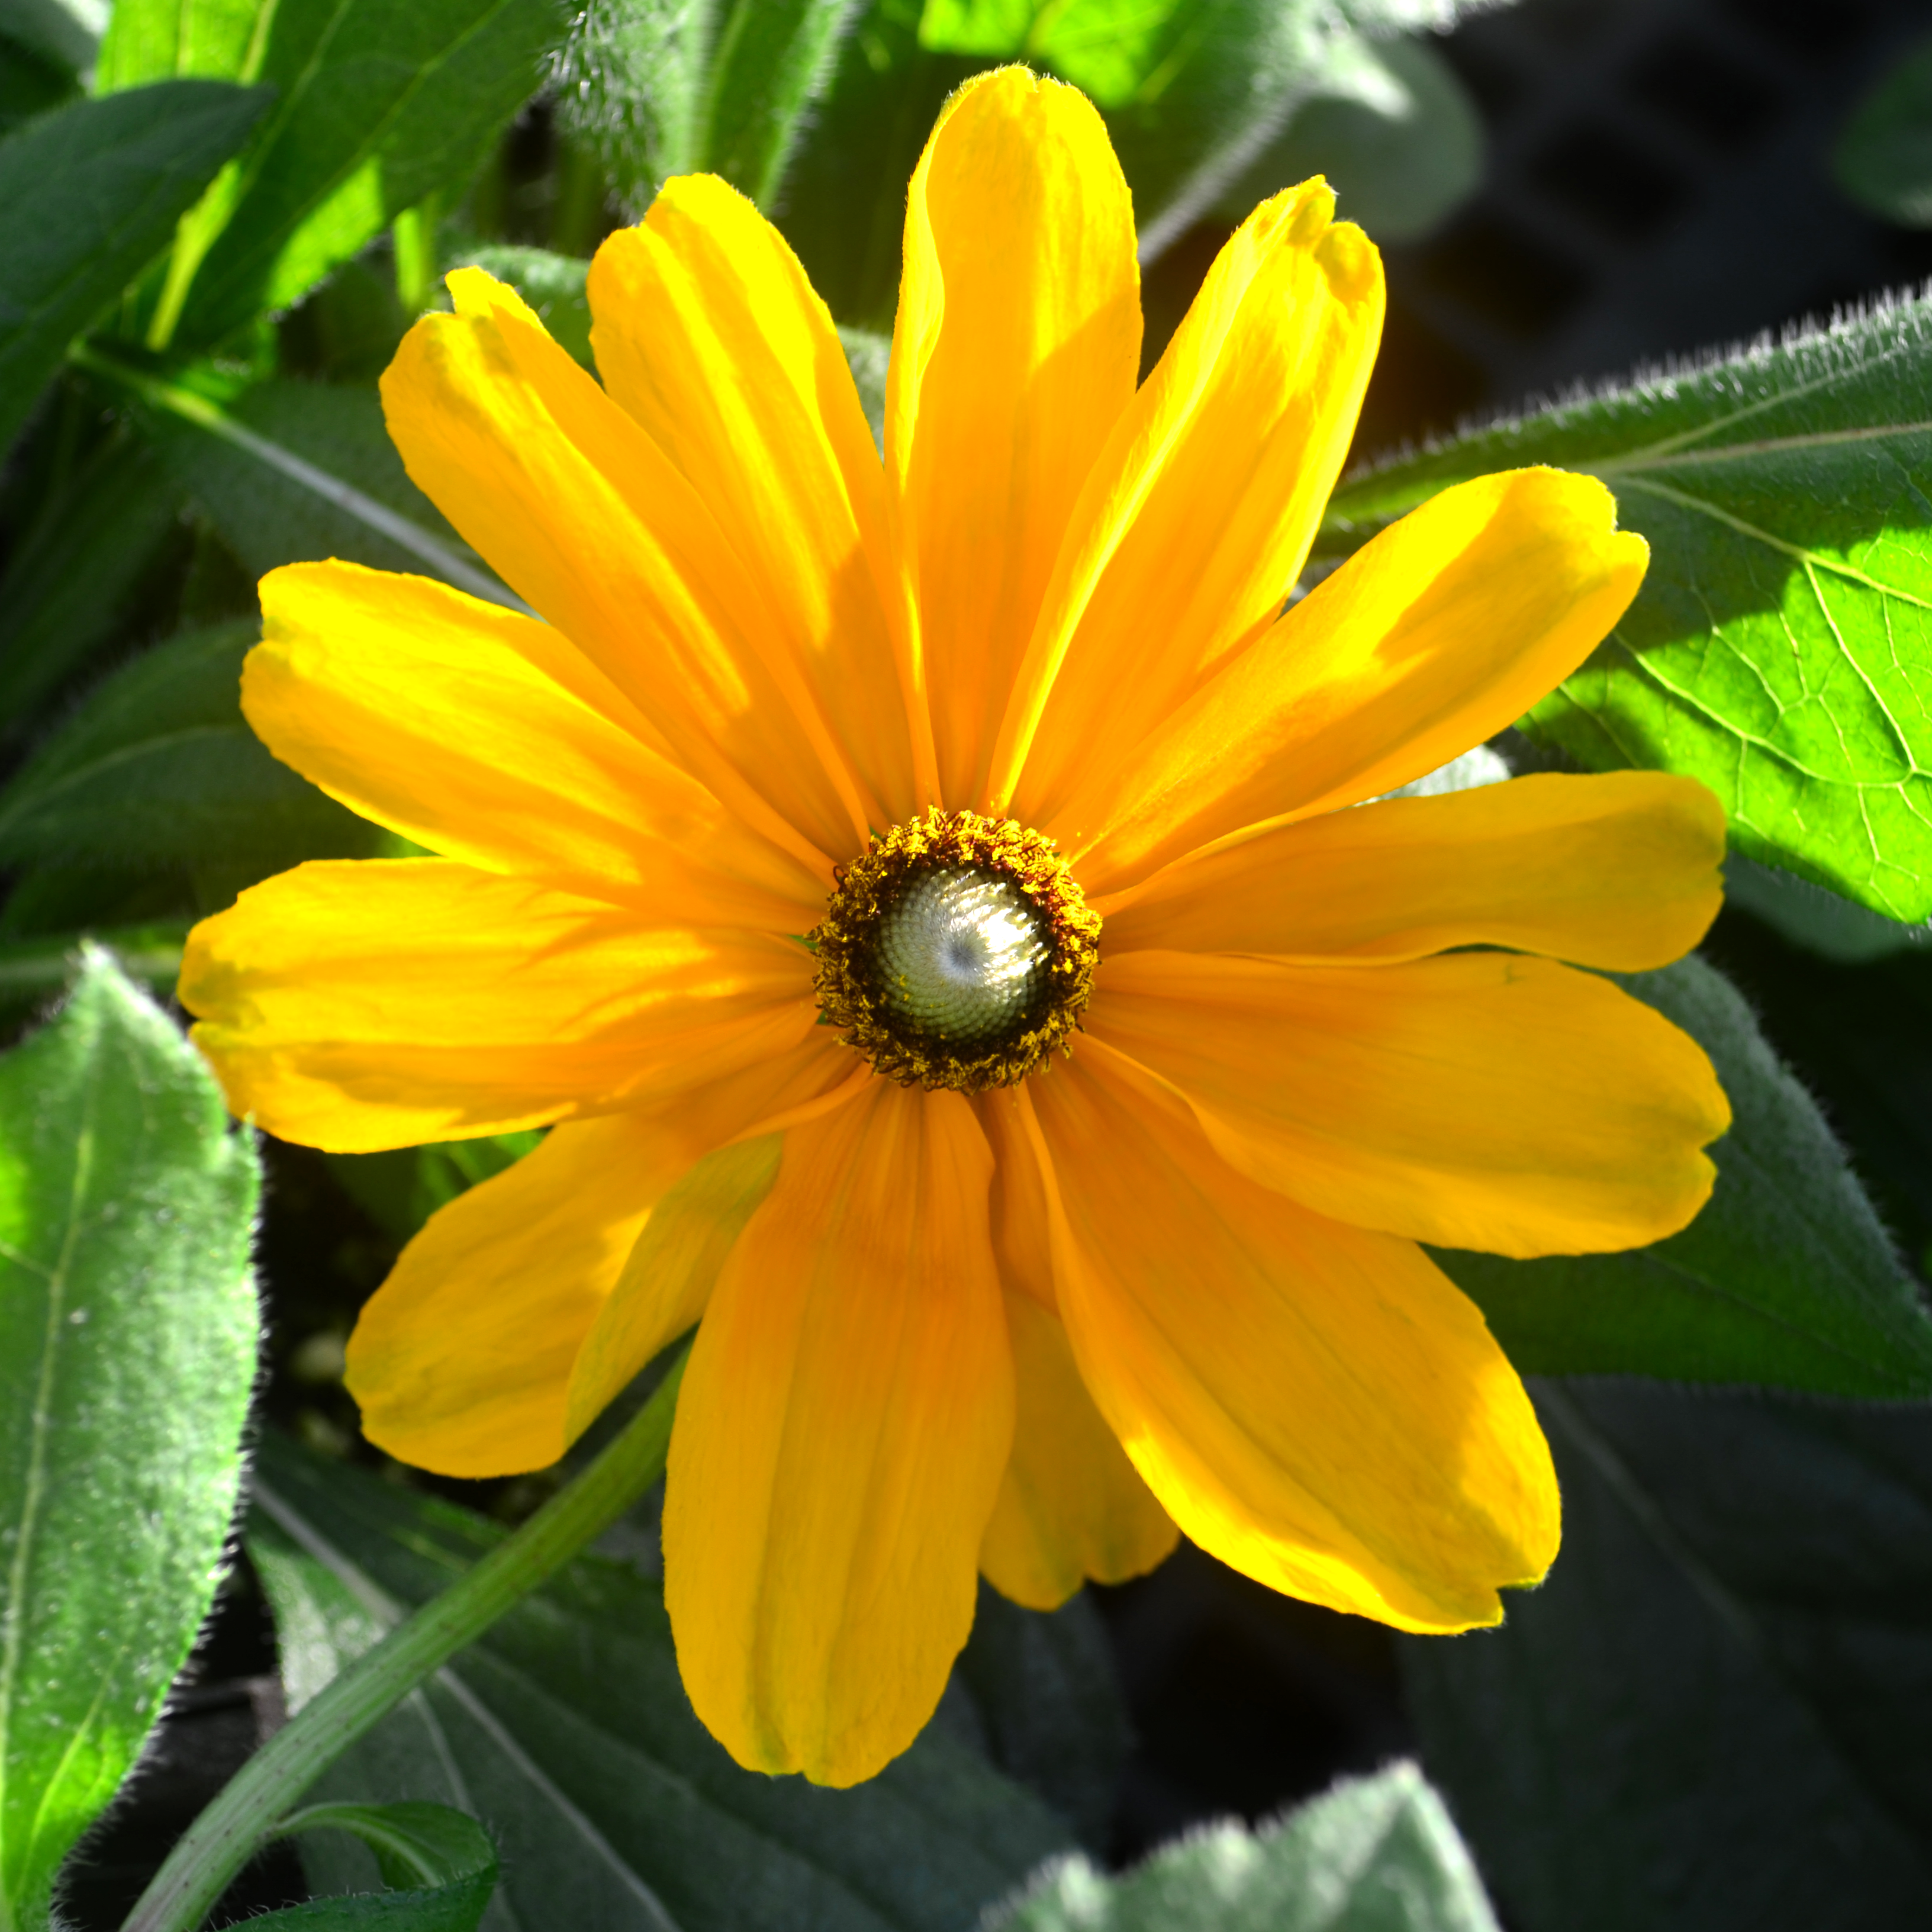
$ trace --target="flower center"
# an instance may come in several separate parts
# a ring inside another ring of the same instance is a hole
[[[817,955],[816,988],[822,1016],[883,1074],[904,1084],[970,1091],[1015,1083],[1066,1044],[1090,994],[1100,924],[1048,839],[1013,822],[935,809],[872,839],[868,850],[840,872],[823,922],[807,938]]]

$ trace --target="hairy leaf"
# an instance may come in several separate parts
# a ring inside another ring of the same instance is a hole
[[[1898,920],[1932,914],[1932,428],[1924,400],[1932,378],[1932,304],[1887,301],[1825,332],[1805,333],[1502,424],[1354,478],[1332,500],[1323,548],[1336,556],[1447,484],[1486,472],[1542,462],[1600,476],[1617,494],[1620,521],[1649,540],[1649,572],[1631,610],[1584,666],[1533,712],[1526,727],[1595,770],[1636,766],[1682,771],[1704,780],[1725,802],[1735,844],[1748,856],[1799,873]]]
[[[1400,1640],[1405,1676],[1430,1772],[1445,1788],[1511,1924],[1535,1932],[1889,1932],[1932,1914],[1932,1785],[1924,1747],[1932,1702],[1932,1409],[1853,1408],[1744,1396],[1693,1396],[1634,1384],[1568,1384],[1537,1391],[1564,1493],[1564,1547],[1547,1582],[1514,1600],[1502,1628],[1450,1640]]]
[[[271,754],[244,722],[238,700],[242,662],[260,632],[256,620],[246,620],[184,633],[135,659],[105,682],[0,791],[0,863],[140,864],[242,863],[275,871],[310,858],[373,856],[387,849],[388,834],[332,800]]]
[[[997,1775],[968,1749],[931,1732],[877,1780],[843,1792],[742,1772],[701,1728],[682,1694],[658,1588],[626,1564],[582,1556],[397,1711],[330,1774],[327,1792],[451,1802],[484,1819],[501,1844],[506,1876],[491,1924],[701,1932],[754,1924],[765,1932],[970,1927],[976,1910],[1067,1843],[1065,1832],[1036,1799]],[[314,1456],[272,1436],[263,1441],[251,1545],[275,1609],[290,1700],[298,1706],[380,1634],[399,1609],[423,1600],[496,1541],[501,1532],[477,1517]],[[354,1877],[322,1866],[309,1852],[317,1885]]]
[[[0,1061],[0,1924],[40,1924],[59,1862],[111,1798],[132,1762],[213,1599],[241,1476],[242,1436],[255,1372],[257,1318],[248,1259],[258,1174],[250,1138],[230,1129],[214,1081],[199,1057],[103,952],[92,951],[65,1007],[46,1028]]]
[[[1437,1796],[1412,1763],[1397,1763],[1372,1778],[1341,1780],[1326,1793],[1256,1832],[1232,1822],[1214,1826],[1160,1851],[1131,1874],[1110,1879],[1079,1856],[1052,1866],[1010,1912],[993,1918],[988,1932],[1496,1932],[1496,1924],[1470,1858]]]
[[[0,143],[0,452],[10,443],[70,344],[166,245],[178,220],[244,139],[269,104],[266,93],[204,80],[178,80],[66,106],[28,122]]]
[[[696,164],[724,176],[762,207],[770,208],[780,185],[804,116],[829,78],[840,40],[855,10],[856,0],[735,0],[722,10],[709,65]]]
[[[1711,1055],[1735,1113],[1732,1129],[1711,1150],[1720,1173],[1712,1199],[1685,1230],[1649,1247],[1624,1253],[1519,1261],[1455,1250],[1438,1252],[1439,1263],[1478,1304],[1518,1368],[1543,1373],[1631,1373],[1704,1383],[1775,1385],[1828,1394],[1900,1398],[1932,1396],[1932,1318],[1815,1104],[1776,1058],[1738,993],[1711,968],[1694,958],[1622,983],[1697,1039]]]
[[[374,387],[281,380],[258,384],[225,411],[167,386],[145,385],[165,402],[147,421],[178,490],[200,502],[244,568],[257,577],[284,562],[338,557],[382,568],[421,573],[426,568],[472,594],[514,602],[408,478],[384,425],[380,398]]]

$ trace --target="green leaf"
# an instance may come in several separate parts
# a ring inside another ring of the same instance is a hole
[[[242,1470],[242,1436],[256,1368],[256,1312],[248,1258],[259,1178],[250,1138],[231,1129],[212,1076],[176,1030],[98,951],[88,953],[68,1004],[46,1028],[0,1060],[0,1561],[4,1566],[0,1634],[0,1924],[40,1924],[59,1862],[111,1798],[131,1764],[210,1605],[220,1570]]]
[[[328,1774],[327,1792],[452,1802],[490,1822],[503,1851],[505,1903],[524,1924],[698,1932],[756,1924],[763,1932],[964,1928],[980,1903],[1005,1892],[1067,1839],[1039,1802],[986,1768],[971,1750],[931,1731],[877,1780],[843,1792],[742,1772],[700,1727],[683,1696],[658,1587],[625,1564],[582,1556],[397,1711]],[[250,1540],[280,1631],[284,1682],[298,1708],[406,1606],[422,1601],[500,1539],[501,1532],[469,1514],[314,1456],[272,1435],[263,1440]],[[307,1852],[316,1886],[356,1880]]]
[[[732,0],[717,28],[708,66],[694,165],[722,175],[765,209],[772,206],[800,132],[801,120],[825,87],[841,38],[855,10],[856,0]]]
[[[200,502],[244,567],[256,578],[283,563],[337,557],[380,568],[420,572],[424,566],[470,594],[516,604],[410,482],[388,435],[374,387],[275,380],[256,386],[226,409],[178,386],[160,383],[97,356],[87,365],[124,382],[154,408],[146,422],[178,489]]]
[[[1322,549],[1334,556],[1448,484],[1487,472],[1543,462],[1600,476],[1617,494],[1620,522],[1648,538],[1652,560],[1642,590],[1625,618],[1581,669],[1534,711],[1526,727],[1594,770],[1635,766],[1686,772],[1710,785],[1726,806],[1733,844],[1748,856],[1798,873],[1898,920],[1932,914],[1932,430],[1924,400],[1932,380],[1932,304],[1886,302],[1837,325],[1504,422],[1352,479],[1333,498]]]
[[[920,44],[920,0],[872,0],[855,18],[833,74],[794,157],[776,219],[832,312],[842,322],[890,334],[896,301],[908,182],[946,95],[983,62],[972,57],[938,52]]]
[[[595,153],[620,202],[640,215],[665,178],[692,169],[701,110],[711,8],[694,8],[673,0],[589,0],[575,12],[556,61],[556,92],[563,127]]]
[[[1295,111],[1284,133],[1221,194],[1212,212],[1236,224],[1273,193],[1319,173],[1336,190],[1338,215],[1359,224],[1383,244],[1418,238],[1438,226],[1479,186],[1484,162],[1484,131],[1479,112],[1447,59],[1426,42],[1404,38],[1377,42],[1351,35],[1336,42],[1324,65],[1319,93]]]
[[[268,106],[266,92],[196,80],[170,82],[100,100],[79,101],[31,122],[0,143],[0,451],[10,442],[69,344],[167,243],[176,222]]]
[[[1898,1399],[1932,1396],[1932,1318],[1815,1104],[1774,1055],[1741,998],[1715,970],[1695,958],[1621,982],[1696,1039],[1710,1055],[1734,1111],[1733,1127],[1711,1150],[1720,1173],[1712,1200],[1685,1230],[1649,1247],[1624,1253],[1516,1260],[1457,1251],[1438,1252],[1436,1258],[1480,1307],[1512,1361],[1528,1372],[1638,1374],[1702,1383],[1770,1384],[1827,1394]]]
[[[227,863],[278,870],[310,858],[374,856],[389,849],[389,835],[327,796],[271,754],[243,719],[238,700],[242,662],[259,636],[259,623],[247,619],[182,634],[131,662],[104,682],[0,791],[0,863],[20,866],[44,862],[98,865]]]
[[[595,369],[590,343],[591,317],[586,292],[589,262],[585,260],[532,247],[500,244],[473,249],[453,266],[474,265],[515,288],[556,340],[584,367]]]
[[[992,1918],[987,1932],[1496,1932],[1496,1924],[1470,1858],[1437,1796],[1412,1763],[1396,1763],[1372,1778],[1342,1780],[1324,1795],[1256,1832],[1232,1821],[1211,1826],[1163,1850],[1128,1875],[1110,1878],[1078,1856],[1050,1867],[1010,1913]]]
[[[1564,1548],[1546,1583],[1513,1600],[1503,1627],[1450,1640],[1400,1639],[1405,1677],[1430,1772],[1446,1791],[1511,1924],[1531,1932],[1888,1932],[1932,1917],[1932,1790],[1924,1743],[1932,1724],[1932,1410],[1851,1408],[1755,1396],[1693,1396],[1635,1384],[1568,1384],[1537,1391],[1564,1492]]]
[[[23,939],[0,940],[0,1003],[9,1006],[42,1002],[63,992],[73,978],[76,959],[90,939],[110,952],[124,974],[162,994],[171,994],[178,978],[188,926],[183,922],[158,922],[142,926]]]
[[[963,1741],[971,1742],[999,1769],[1049,1802],[1088,1847],[1104,1855],[1109,1844],[1119,1785],[1132,1742],[1111,1644],[1092,1600],[1084,1591],[1050,1614],[1022,1609],[982,1582],[971,1637],[960,1657],[937,1718]]]
[[[1832,174],[1840,188],[1855,201],[1882,219],[1910,228],[1932,227],[1932,40],[1922,40],[1914,45],[1860,101],[1832,154]]]
[[[276,10],[275,0],[116,0],[95,64],[93,92],[99,96],[160,80],[190,76],[247,81],[259,77],[264,38]]]
[[[527,1130],[457,1142],[430,1144],[367,1154],[330,1154],[325,1157],[332,1171],[358,1205],[400,1245],[410,1239],[434,1213],[471,1187],[506,1170],[542,1142],[542,1130]]]
[[[346,1803],[309,1806],[285,1821],[278,1835],[291,1836],[319,1830],[337,1830],[351,1834],[373,1852],[382,1878],[393,1889],[386,1893],[323,1899],[260,1916],[250,1924],[302,1926],[313,1932],[358,1932],[363,1928],[394,1927],[399,1932],[475,1932],[496,1887],[500,1868],[490,1834],[473,1819],[446,1805],[416,1802],[376,1805]]]
[[[778,194],[802,126],[826,85],[860,0],[727,0],[728,3],[693,8],[665,0],[594,0],[576,13],[560,62],[560,93],[567,125],[592,148],[625,203],[640,212],[670,175],[698,171],[717,172],[768,210]]]
[[[179,523],[179,505],[158,455],[132,428],[122,424],[102,440],[20,535],[0,578],[0,721],[16,728],[86,664],[136,609]]]
[[[891,346],[890,337],[856,328],[841,327],[838,333],[875,442],[883,454],[886,388]]]
[[[489,142],[538,83],[541,57],[561,31],[561,15],[545,0],[278,0],[259,74],[278,91],[274,110],[244,160],[218,236],[207,245],[182,315],[178,340],[211,345],[249,323],[260,311],[284,308],[401,214],[440,188],[460,186],[480,160]]]

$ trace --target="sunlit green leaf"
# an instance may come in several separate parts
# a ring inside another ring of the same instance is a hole
[[[1633,766],[1685,772],[1705,781],[1725,803],[1734,844],[1750,857],[1802,874],[1899,920],[1932,914],[1932,304],[1885,302],[1833,328],[1567,403],[1374,470],[1347,483],[1332,501],[1324,548],[1338,554],[1446,484],[1486,472],[1544,462],[1600,476],[1617,494],[1620,521],[1649,539],[1650,568],[1636,604],[1586,664],[1532,713],[1526,728],[1595,770]]]
[[[266,94],[206,80],[173,81],[97,100],[81,100],[32,121],[0,143],[0,452],[10,442],[68,345],[166,244],[178,220],[268,106]]]
[[[1932,1917],[1932,1788],[1924,1742],[1932,1724],[1932,1408],[1847,1407],[1751,1396],[1694,1396],[1634,1384],[1556,1384],[1537,1392],[1564,1492],[1564,1546],[1546,1583],[1511,1598],[1502,1628],[1455,1638],[1401,1640],[1404,1673],[1430,1774],[1444,1787],[1510,1924],[1535,1932],[1892,1932]]]
[[[1050,1868],[1007,1913],[993,1916],[986,1932],[1496,1932],[1496,1923],[1472,1861],[1439,1798],[1412,1764],[1399,1763],[1370,1778],[1346,1780],[1277,1822],[1252,1833],[1237,1822],[1219,1823],[1160,1851],[1127,1875],[1111,1878],[1078,1856]]]
[[[116,0],[108,28],[101,41],[93,82],[94,94],[102,95],[159,80],[195,76],[230,80],[254,79],[258,75],[264,38],[276,10],[276,0]]]
[[[1886,220],[1912,228],[1932,226],[1932,40],[1920,40],[1900,59],[1859,104],[1832,153],[1832,171],[1840,185],[1858,203]]]
[[[250,619],[185,633],[135,659],[104,682],[0,790],[0,865],[250,863],[270,872],[316,857],[370,856],[386,850],[387,834],[326,796],[269,753],[243,719],[238,699],[242,661],[260,633]]]
[[[310,1805],[285,1821],[279,1836],[334,1830],[352,1835],[373,1852],[388,1892],[322,1899],[260,1916],[249,1922],[252,1925],[304,1928],[308,1932],[358,1932],[380,1925],[399,1932],[475,1932],[496,1887],[499,1864],[490,1834],[472,1817],[446,1805],[416,1802],[383,1804],[342,1803]]]
[[[388,1719],[330,1774],[325,1794],[425,1799],[459,1805],[490,1825],[503,1853],[502,1898],[526,1925],[598,1927],[604,1932],[718,1932],[752,1925],[765,1932],[964,1930],[979,1905],[1009,1891],[1068,1837],[1038,1801],[993,1772],[969,1749],[932,1731],[877,1779],[842,1792],[742,1772],[702,1728],[684,1698],[658,1587],[626,1564],[586,1556],[516,1610]],[[276,1612],[286,1684],[298,1707],[379,1634],[399,1608],[423,1600],[500,1538],[500,1531],[466,1513],[314,1457],[273,1436],[263,1441],[251,1546]],[[303,1848],[318,1889],[362,1884],[355,1870],[325,1862],[319,1840]]]
[[[241,1472],[242,1431],[255,1372],[257,1315],[248,1259],[258,1174],[250,1138],[232,1130],[212,1075],[169,1022],[96,952],[59,1016],[0,1063],[0,1924],[40,1926],[57,1866],[128,1772],[208,1608],[221,1568]]]
[[[480,160],[488,142],[538,84],[541,56],[562,29],[560,14],[544,0],[278,0],[259,74],[278,90],[274,109],[244,160],[230,212],[200,265],[176,339],[194,344],[213,343],[250,322],[260,310],[284,308],[379,232],[388,220],[439,188],[460,187]]]
[[[1623,983],[1696,1038],[1710,1054],[1734,1110],[1732,1130],[1711,1150],[1720,1174],[1712,1199],[1685,1230],[1649,1247],[1625,1253],[1515,1260],[1446,1250],[1437,1259],[1482,1308],[1496,1335],[1520,1369],[1548,1373],[1633,1373],[1705,1383],[1774,1385],[1829,1394],[1901,1398],[1932,1396],[1932,1318],[1816,1106],[1774,1057],[1742,1000],[1720,975],[1695,957],[1660,972],[1634,976]]]

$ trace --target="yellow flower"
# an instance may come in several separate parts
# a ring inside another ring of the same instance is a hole
[[[1504,728],[1584,658],[1635,594],[1646,555],[1597,482],[1543,470],[1487,477],[1441,494],[1285,610],[1348,441],[1381,328],[1379,260],[1318,181],[1274,196],[1228,242],[1157,368],[1136,388],[1141,328],[1130,197],[1095,111],[1073,91],[1011,69],[970,82],[943,115],[912,183],[881,464],[828,315],[776,231],[717,179],[677,179],[590,268],[599,386],[509,291],[475,270],[450,278],[456,312],[419,321],[384,380],[388,423],[412,476],[544,622],[417,580],[329,562],[272,574],[244,704],[272,749],[339,799],[442,856],[298,868],[196,929],[182,986],[232,1106],[286,1138],[352,1151],[556,1123],[537,1152],[434,1217],[363,1314],[349,1371],[370,1437],[406,1460],[474,1476],[549,1465],[648,1358],[701,1317],[670,1452],[666,1589],[684,1678],[699,1715],[744,1764],[844,1784],[876,1772],[928,1717],[972,1621],[976,1573],[1034,1606],[1157,1563],[1178,1532],[1271,1587],[1418,1631],[1496,1622],[1498,1587],[1539,1579],[1558,1539],[1552,1468],[1517,1376],[1420,1241],[1523,1255],[1623,1249],[1682,1228],[1707,1197],[1726,1104],[1696,1045],[1596,973],[1659,966],[1696,943],[1718,904],[1719,808],[1696,784],[1655,774],[1531,777],[1460,794],[1372,802]]]

